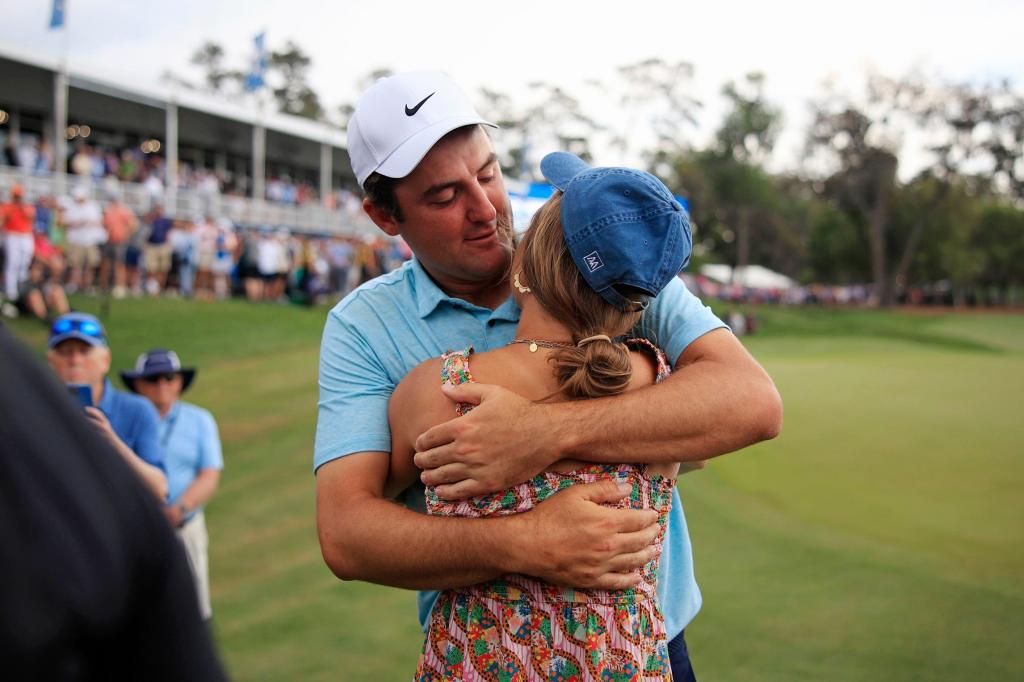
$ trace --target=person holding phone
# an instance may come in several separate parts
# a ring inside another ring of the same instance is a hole
[[[110,367],[111,358],[105,331],[98,319],[89,314],[74,312],[59,316],[51,326],[48,344],[47,360],[57,377],[66,384],[75,386],[74,391],[82,404],[87,417],[140,477],[149,489],[162,501],[166,496],[168,489],[163,458],[158,437],[159,418],[155,408],[143,398],[116,390],[106,377]]]

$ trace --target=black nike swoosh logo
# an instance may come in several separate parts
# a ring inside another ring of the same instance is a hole
[[[427,100],[429,100],[437,91],[431,93],[413,107],[411,108],[406,105],[405,108],[405,114],[408,116],[414,116]]]

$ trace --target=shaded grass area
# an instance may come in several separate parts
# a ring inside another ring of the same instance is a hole
[[[1006,316],[762,308],[753,310],[763,324],[745,343],[774,376],[786,403],[786,424],[780,439],[714,461],[703,471],[680,479],[706,605],[687,633],[698,675],[709,680],[1020,679],[1024,674],[1024,580],[1024,471],[1020,409],[1024,383],[1024,317]],[[129,367],[138,352],[162,344],[201,369],[188,399],[212,409],[220,424],[227,466],[220,490],[208,510],[216,636],[223,656],[236,680],[389,680],[410,678],[421,644],[412,592],[336,580],[323,564],[316,541],[311,461],[316,397],[316,360],[325,309],[160,300],[115,302],[107,324],[114,347],[114,368]],[[41,353],[46,331],[38,323],[17,319],[13,330]],[[96,300],[75,299],[75,306],[97,312]]]

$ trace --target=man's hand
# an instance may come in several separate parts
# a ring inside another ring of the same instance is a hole
[[[529,539],[523,559],[526,564],[520,572],[535,576],[551,583],[579,588],[602,589],[623,589],[637,585],[640,579],[639,569],[653,559],[656,550],[652,544],[659,533],[658,514],[653,510],[614,509],[602,505],[618,502],[629,493],[629,485],[621,486],[609,480],[589,484],[573,486],[556,494],[528,512],[510,517],[523,523],[522,540]]]
[[[466,383],[461,385],[443,387],[444,393],[455,402],[473,403],[478,406],[469,413],[435,426],[418,437],[414,463],[423,470],[421,477],[423,484],[435,486],[438,496],[444,499],[457,499],[495,492],[529,480],[560,458],[553,445],[551,437],[556,426],[549,417],[544,405],[534,403],[509,390],[493,385]]]
[[[184,518],[180,504],[165,504],[162,509],[165,516],[172,528],[177,528],[181,526]]]
[[[124,444],[117,435],[109,421],[103,412],[95,407],[90,406],[84,408],[87,417],[96,427],[100,432],[104,438],[119,450]]]

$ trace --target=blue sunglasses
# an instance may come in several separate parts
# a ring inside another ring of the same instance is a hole
[[[97,323],[91,320],[69,319],[60,319],[53,324],[51,331],[51,336],[63,335],[75,331],[92,338],[100,339],[104,338],[102,327]]]

